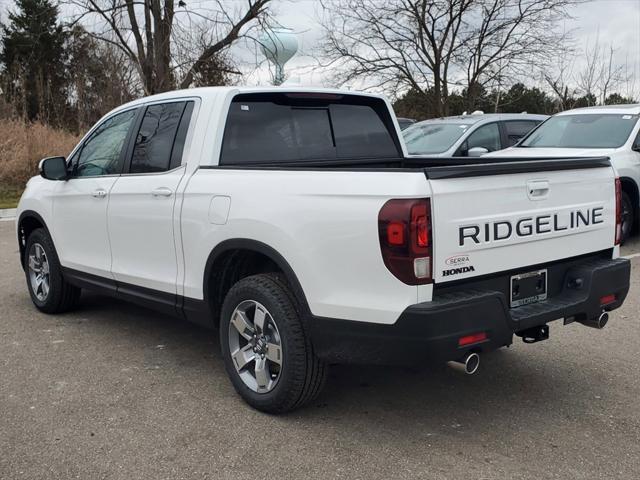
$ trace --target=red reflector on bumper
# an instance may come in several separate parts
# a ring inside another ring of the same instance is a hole
[[[600,302],[601,306],[607,305],[612,303],[616,301],[616,296],[617,295],[612,294],[608,295],[601,297]]]
[[[480,332],[482,333],[478,333],[471,335],[465,336],[460,338],[458,342],[459,346],[465,346],[481,342],[487,339],[487,334],[484,332]]]

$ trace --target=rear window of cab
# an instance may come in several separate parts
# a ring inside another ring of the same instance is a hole
[[[324,160],[396,158],[401,155],[394,139],[393,122],[384,101],[374,97],[362,97],[347,95],[319,94],[292,94],[242,94],[234,97],[227,117],[220,160],[220,165],[230,165],[273,164]]]

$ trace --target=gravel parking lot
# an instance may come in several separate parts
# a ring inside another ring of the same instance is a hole
[[[41,314],[31,305],[18,260],[13,222],[0,223],[0,479],[42,478],[51,479],[311,478],[386,479],[394,478],[473,479],[576,478],[637,479],[640,471],[640,337],[639,320],[640,258],[633,258],[632,288],[625,306],[614,313],[608,327],[603,332],[576,325],[552,324],[551,340],[532,346],[516,341],[512,347],[484,357],[479,375],[466,377],[442,365],[420,366],[414,370],[334,366],[325,393],[310,407],[286,416],[274,417],[251,410],[236,395],[226,377],[214,333],[102,296],[84,294],[78,311],[57,317]],[[627,255],[640,250],[640,242],[634,241],[624,249]]]

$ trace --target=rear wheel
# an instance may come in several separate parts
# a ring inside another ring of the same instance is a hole
[[[59,313],[69,310],[75,306],[80,295],[80,289],[69,284],[62,276],[62,270],[51,238],[44,229],[38,228],[31,233],[27,240],[25,251],[25,271],[28,288],[33,303],[40,310],[46,313]]]
[[[242,279],[231,288],[224,301],[220,326],[220,341],[226,369],[235,389],[249,405],[259,410],[271,413],[284,413],[300,407],[317,396],[325,382],[328,367],[314,355],[310,341],[305,334],[293,296],[284,280],[276,274],[261,274]]]
[[[622,222],[621,243],[624,243],[631,235],[633,231],[635,222],[636,214],[633,203],[628,193],[622,190],[621,197],[621,210]]]

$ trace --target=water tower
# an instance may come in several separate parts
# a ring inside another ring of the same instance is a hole
[[[261,45],[262,52],[270,63],[274,64],[275,68],[275,75],[273,81],[273,85],[280,85],[285,81],[284,66],[296,53],[298,49],[298,41],[295,33],[290,28],[276,28],[265,31],[258,39]]]

